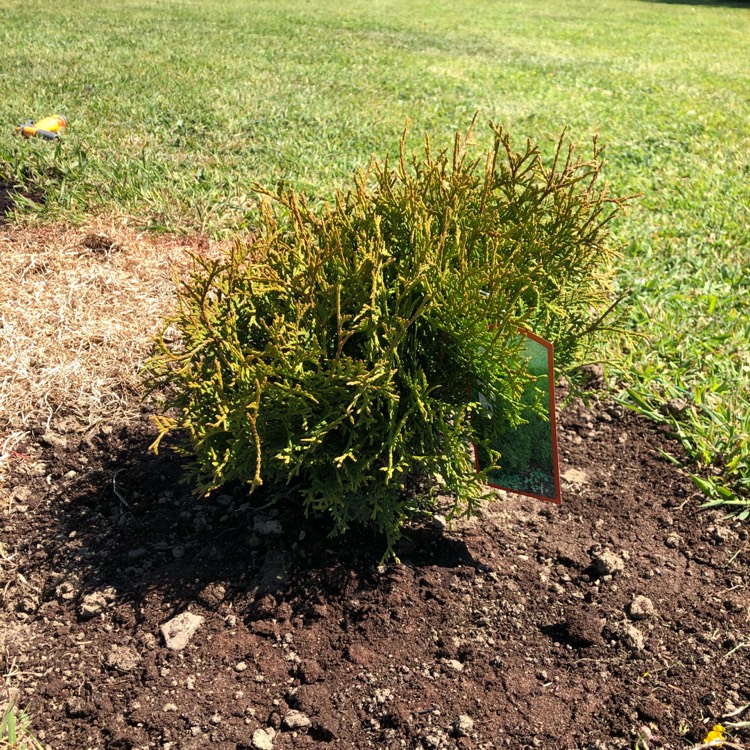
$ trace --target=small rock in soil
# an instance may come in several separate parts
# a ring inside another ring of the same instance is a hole
[[[67,439],[47,430],[41,438],[41,442],[47,446],[62,452],[66,451],[68,446]]]
[[[28,614],[33,614],[38,609],[39,605],[39,599],[36,595],[32,595],[23,598],[19,604],[18,609],[22,612]]]
[[[624,559],[608,549],[603,550],[592,553],[592,563],[595,570],[600,576],[609,575],[615,575],[622,572],[625,567]]]
[[[90,594],[84,595],[78,609],[79,616],[85,620],[91,619],[96,616],[102,613],[107,607],[116,598],[116,593],[113,589],[109,588],[102,591],[97,591]]]
[[[461,737],[469,736],[474,731],[474,722],[467,714],[463,714],[458,716],[454,723],[454,732],[456,736]]]
[[[574,468],[571,468],[561,474],[561,478],[568,483],[580,486],[586,484],[588,480],[588,476],[585,471]]]
[[[157,648],[158,644],[156,637],[152,633],[146,632],[140,635],[139,639],[141,643],[148,651],[152,651]]]
[[[301,661],[298,670],[301,681],[306,684],[313,684],[313,683],[324,680],[324,673],[318,662],[314,660],[309,659]]]
[[[683,539],[681,535],[676,533],[670,533],[666,538],[664,544],[669,548],[675,549],[680,547],[683,543]]]
[[[283,721],[283,726],[289,730],[298,730],[310,727],[311,721],[307,715],[297,710],[290,710],[285,715]]]
[[[252,740],[252,747],[255,750],[273,750],[273,742],[271,737],[262,729],[258,729],[253,733]]]
[[[455,671],[460,672],[464,670],[464,665],[459,661],[455,659],[444,659],[443,662],[446,666]]]
[[[655,614],[655,609],[652,601],[648,597],[641,595],[636,595],[628,606],[628,613],[631,619],[638,621],[647,619]]]
[[[449,741],[445,733],[440,730],[436,730],[424,736],[424,745],[429,748],[436,750],[443,748],[447,748]]]
[[[205,618],[186,611],[161,626],[161,631],[164,638],[166,647],[175,651],[179,651],[185,648],[194,634],[203,622]]]
[[[448,524],[447,520],[446,520],[445,516],[436,513],[433,517],[433,525],[435,528],[443,530],[447,528]]]
[[[114,645],[108,653],[106,662],[108,667],[112,668],[124,673],[132,671],[138,667],[141,661],[141,657],[135,649],[129,646],[122,646]]]
[[[724,526],[719,526],[713,525],[708,527],[708,531],[711,535],[712,540],[717,544],[723,544],[731,540],[732,534],[732,530]]]
[[[283,533],[283,528],[281,523],[275,519],[271,519],[257,518],[254,523],[254,530],[261,535],[279,535]]]
[[[78,591],[74,583],[70,581],[64,581],[55,588],[55,593],[58,598],[64,601],[68,601],[76,598]]]

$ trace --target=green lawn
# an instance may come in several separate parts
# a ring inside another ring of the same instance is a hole
[[[698,461],[721,468],[721,484],[750,498],[750,113],[750,5],[661,3],[638,0],[493,0],[383,1],[131,0],[86,3],[0,0],[0,179],[20,181],[47,201],[42,209],[21,205],[19,211],[40,213],[43,220],[78,220],[97,212],[127,214],[137,226],[223,234],[254,223],[253,181],[274,185],[281,179],[323,201],[373,154],[395,153],[399,133],[408,118],[415,149],[426,131],[435,144],[449,145],[454,130],[466,128],[474,112],[508,126],[519,143],[528,136],[550,149],[563,126],[583,146],[597,133],[609,146],[607,176],[615,194],[644,193],[614,230],[625,251],[618,283],[632,291],[630,325],[652,338],[634,343],[619,367],[644,411],[658,411],[658,402],[678,396],[695,407],[676,426]],[[20,143],[13,135],[13,124],[57,112],[68,115],[72,127],[60,148],[41,142]]]

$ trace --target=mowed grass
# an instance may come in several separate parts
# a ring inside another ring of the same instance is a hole
[[[663,3],[640,0],[438,0],[354,0],[344,3],[327,0],[167,0],[82,3],[0,0],[0,181],[14,184],[37,202],[17,201],[18,218],[76,221],[96,213],[127,215],[136,227],[223,235],[254,225],[253,182],[273,186],[283,180],[323,202],[373,155],[395,154],[398,137],[408,119],[414,149],[427,131],[434,145],[449,146],[455,129],[465,129],[475,111],[508,127],[519,145],[529,136],[549,152],[563,127],[584,150],[595,133],[608,147],[606,176],[615,194],[644,193],[613,228],[624,252],[617,283],[631,294],[625,305],[628,326],[647,337],[627,344],[611,372],[631,389],[622,396],[654,418],[670,421],[709,480],[703,489],[739,513],[750,514],[750,61],[750,6],[746,3]],[[21,142],[11,132],[20,121],[59,112],[69,116],[70,127],[63,143]],[[689,408],[676,418],[665,414],[663,403],[682,399]],[[479,129],[479,148],[490,139]]]

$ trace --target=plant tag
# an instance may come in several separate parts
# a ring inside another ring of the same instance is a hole
[[[477,394],[483,410],[477,423],[490,446],[500,454],[500,467],[487,472],[487,484],[491,487],[560,504],[561,500],[554,388],[554,355],[551,343],[525,330],[519,330],[524,339],[523,353],[529,373],[535,379],[527,385],[523,395],[525,423],[514,427],[494,414],[491,406],[481,392]],[[477,472],[482,471],[491,466],[489,453],[476,443],[474,449]]]

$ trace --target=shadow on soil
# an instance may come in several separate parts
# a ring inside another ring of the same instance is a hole
[[[79,581],[82,593],[114,587],[118,599],[130,600],[137,614],[149,592],[158,592],[160,601],[169,602],[171,611],[163,612],[163,622],[193,603],[211,609],[229,600],[238,616],[251,620],[269,616],[268,607],[292,607],[291,616],[309,617],[313,608],[327,602],[344,601],[366,590],[389,591],[389,579],[376,570],[386,545],[381,536],[359,528],[345,537],[328,538],[324,521],[304,518],[300,513],[266,506],[268,501],[254,495],[252,506],[240,488],[208,499],[197,498],[185,482],[185,463],[168,449],[156,456],[147,449],[154,436],[141,427],[83,439],[81,443],[89,468],[83,477],[74,477],[53,504],[55,529],[49,529],[49,555],[61,576]],[[451,568],[478,565],[463,542],[444,536],[438,528],[407,529],[396,550],[405,565]],[[73,457],[55,450],[54,463],[64,475]],[[217,602],[216,587],[223,589]]]

